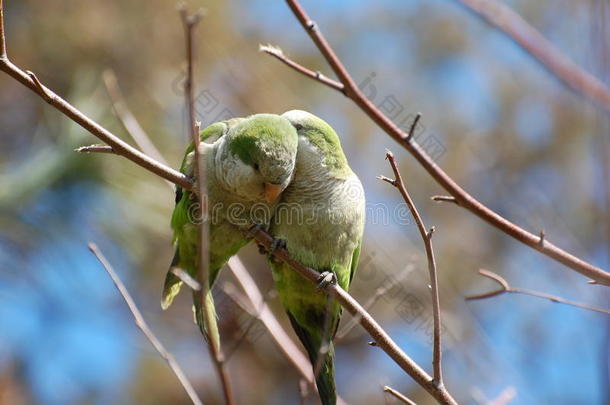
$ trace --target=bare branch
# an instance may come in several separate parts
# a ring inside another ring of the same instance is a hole
[[[465,297],[466,300],[474,300],[490,298],[496,296],[506,293],[512,293],[526,295],[546,299],[556,303],[560,303],[588,310],[606,314],[610,314],[610,310],[581,303],[545,293],[532,290],[511,287],[507,281],[499,275],[488,270],[480,269],[479,272],[482,276],[492,279],[499,284],[501,288],[490,292],[476,295],[473,295]]]
[[[216,325],[214,317],[215,313],[211,301],[206,298],[211,294],[209,282],[209,223],[203,219],[199,225],[198,256],[198,270],[196,276],[196,280],[202,288],[194,293],[195,299],[201,304],[204,325],[206,326],[208,347],[218,375],[221,381],[224,396],[227,405],[234,405],[235,401],[221,349],[217,331],[211,331],[211,325]],[[200,148],[199,125],[196,121],[194,103],[194,31],[203,14],[199,12],[190,16],[185,6],[181,5],[179,10],[185,31],[187,66],[187,74],[185,88],[186,105],[188,110],[189,128],[195,155],[194,164],[196,176],[196,191],[199,199],[202,218],[207,218],[207,184],[204,164]]]
[[[112,147],[106,145],[92,144],[94,145],[84,146],[75,149],[76,152],[81,153],[102,153],[113,154],[115,153]]]
[[[488,223],[517,240],[574,270],[596,281],[600,284],[610,285],[610,273],[575,256],[546,241],[541,247],[538,236],[514,224],[481,203],[463,189],[446,173],[440,168],[421,146],[420,146],[375,106],[360,90],[322,34],[315,23],[310,18],[297,0],[286,0],[294,14],[324,57],[343,85],[341,90],[335,86],[325,83],[336,90],[341,91],[349,98],[383,130],[391,137],[407,150],[434,179],[440,185],[455,198],[457,203]],[[312,76],[301,69],[295,69],[311,78]]]
[[[176,267],[172,267],[170,270],[172,274],[173,274],[181,280],[185,284],[194,291],[198,291],[202,289],[202,286],[184,270],[180,268]]]
[[[404,395],[389,386],[384,386],[383,391],[390,394],[402,402],[408,405],[417,405],[416,403],[412,401]]]
[[[4,28],[4,17],[3,0],[0,0],[0,58],[3,62],[8,59],[7,54],[5,37]]]
[[[456,199],[456,198],[452,196],[435,195],[431,197],[431,201],[432,200],[436,202],[447,202],[459,205],[459,203]]]
[[[431,377],[404,352],[391,338],[366,310],[352,297],[348,293],[335,283],[329,283],[321,287],[322,291],[333,296],[351,315],[358,318],[360,324],[370,335],[379,347],[385,352],[408,374],[423,388],[433,396],[440,404],[449,405],[457,405],[457,403],[448,392],[444,386],[436,384],[435,380]],[[278,248],[272,237],[261,229],[255,227],[245,231],[275,257],[289,265],[302,276],[311,282],[318,284],[319,272],[292,259],[285,248]]]
[[[190,383],[172,354],[166,350],[162,343],[158,339],[150,329],[127,289],[105,257],[94,243],[89,243],[88,248],[96,257],[111,278],[115,286],[118,290],[132,313],[136,325],[144,334],[156,350],[168,364],[185,390],[194,405],[203,405],[203,403]]]
[[[112,103],[112,107],[121,123],[140,149],[154,159],[163,164],[167,165],[166,161],[152,142],[128,107],[120,88],[115,73],[111,70],[105,70],[102,75],[103,81]]]
[[[274,57],[290,67],[305,75],[341,92],[344,92],[344,87],[341,83],[327,77],[320,72],[311,70],[293,61],[285,56],[280,48],[272,45],[259,45],[259,51],[263,52]]]
[[[392,152],[386,151],[386,158],[389,162],[396,180],[390,181],[386,178],[381,179],[397,188],[412,214],[414,218],[421,237],[424,243],[427,257],[431,288],[433,315],[434,330],[433,335],[433,358],[434,380],[439,386],[443,386],[442,365],[441,321],[439,291],[438,293],[438,281],[436,264],[432,242],[432,236],[434,228],[427,231],[423,221],[414,203],[407,190]]]
[[[537,60],[546,69],[558,79],[571,89],[592,101],[610,113],[610,90],[603,82],[580,67],[558,49],[539,32],[508,6],[498,1],[492,0],[456,0],[483,19],[503,32]]]

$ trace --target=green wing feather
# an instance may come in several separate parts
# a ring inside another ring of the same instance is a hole
[[[179,267],[192,274],[193,268],[186,263],[188,256],[198,255],[186,246],[192,245],[193,241],[189,240],[193,237],[190,233],[184,229],[190,223],[189,212],[190,207],[193,202],[190,191],[184,190],[181,186],[176,186],[175,201],[176,206],[173,212],[171,222],[171,226],[174,231],[174,241],[176,248],[174,258],[167,272],[164,284],[162,296],[161,305],[164,310],[168,308],[180,291],[183,282],[170,270],[174,267]],[[200,132],[200,141],[206,141],[214,140],[223,136],[229,127],[228,123],[235,120],[230,121],[214,123]],[[192,176],[193,172],[193,167],[190,154],[195,150],[192,142],[187,148],[181,164],[180,171],[187,175]]]

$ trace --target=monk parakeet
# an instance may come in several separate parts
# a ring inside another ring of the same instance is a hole
[[[325,121],[307,112],[294,110],[282,114],[297,130],[299,143],[293,180],[284,191],[269,230],[276,239],[282,241],[293,259],[320,272],[324,279],[332,274],[341,287],[347,291],[357,266],[364,228],[365,204],[363,188],[358,178],[350,169],[336,133]],[[317,386],[323,405],[334,405],[336,401],[334,374],[334,350],[332,342],[340,320],[341,306],[317,289],[315,285],[305,280],[287,265],[268,256],[278,294],[295,331],[305,348],[313,365]]]
[[[202,158],[205,165],[208,192],[209,256],[209,284],[211,288],[222,266],[250,240],[239,227],[257,224],[268,225],[279,196],[285,190],[292,178],[298,142],[295,128],[286,118],[273,114],[259,114],[244,118],[237,118],[215,123],[204,129],[199,135],[202,142]],[[180,290],[182,282],[171,270],[175,266],[195,276],[198,265],[198,231],[197,218],[198,199],[194,192],[177,187],[175,202],[171,223],[174,233],[175,255],[165,281],[161,306],[166,310]],[[204,334],[209,333],[218,338],[218,332],[215,313],[210,314],[211,323],[209,332],[204,329],[201,303],[194,301],[195,319]],[[194,165],[194,149],[192,144],[187,148],[180,171],[193,177]],[[213,310],[211,292],[207,298]]]

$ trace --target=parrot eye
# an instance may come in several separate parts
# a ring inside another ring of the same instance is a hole
[[[259,167],[260,168],[258,163],[254,163],[253,166],[254,170],[259,171]]]
[[[299,124],[295,124],[294,126],[297,131],[301,130],[302,128],[303,130],[303,125]]]

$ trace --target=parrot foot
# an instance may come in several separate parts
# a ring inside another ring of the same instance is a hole
[[[275,252],[279,249],[286,249],[287,244],[285,240],[279,238],[275,238],[277,239],[274,239],[270,247],[270,253],[274,253]]]
[[[259,254],[264,255],[268,254],[267,253],[267,250],[265,246],[257,242],[257,245]]]
[[[325,271],[320,274],[320,275],[318,279],[318,283],[316,289],[318,290],[323,289],[329,285],[331,284],[335,284],[337,280],[336,281],[336,277],[334,273],[329,271]]]

